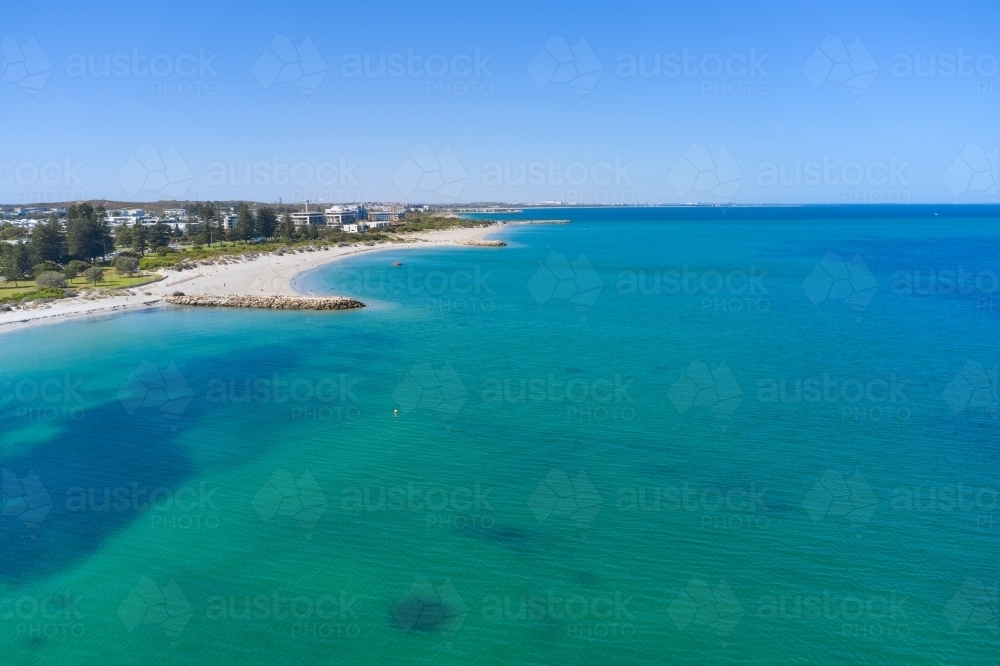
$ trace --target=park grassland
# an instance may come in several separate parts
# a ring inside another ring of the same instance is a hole
[[[151,274],[128,276],[118,275],[114,268],[105,268],[103,281],[93,285],[81,277],[66,280],[66,286],[70,289],[82,289],[95,287],[103,289],[116,290],[140,287],[164,279],[163,275]],[[58,288],[52,288],[38,287],[34,281],[18,281],[17,286],[12,283],[0,283],[0,303],[8,303],[21,301],[25,299],[34,300],[45,298],[65,298],[65,290]]]

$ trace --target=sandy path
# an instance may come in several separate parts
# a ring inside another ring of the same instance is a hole
[[[179,271],[162,271],[166,278],[156,283],[132,290],[127,294],[94,301],[68,299],[44,305],[36,309],[0,312],[0,333],[37,325],[90,316],[162,306],[160,299],[176,290],[191,294],[280,295],[297,295],[292,281],[296,275],[348,256],[379,251],[460,246],[469,240],[479,240],[499,230],[500,225],[478,228],[459,228],[410,234],[405,235],[407,243],[388,243],[371,246],[334,247],[310,252],[278,255],[265,255],[253,260],[236,262],[222,265],[198,266],[195,270]]]

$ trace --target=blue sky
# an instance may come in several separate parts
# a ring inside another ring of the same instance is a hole
[[[646,3],[434,3],[433,7],[383,3],[103,3],[99,6],[43,2],[6,4],[0,11],[4,73],[0,94],[0,202],[21,204],[80,198],[151,200],[174,198],[316,201],[386,200],[441,203],[478,201],[600,203],[996,202],[997,147],[1000,142],[1000,4],[984,1],[950,5],[926,2]]]

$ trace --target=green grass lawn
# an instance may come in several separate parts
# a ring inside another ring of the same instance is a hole
[[[129,277],[117,275],[114,268],[104,268],[104,281],[95,285],[100,288],[113,289],[120,289],[138,287],[158,281],[164,277],[157,274],[138,275],[133,277]],[[17,300],[28,294],[35,292],[38,288],[34,281],[18,281],[17,286],[8,282],[0,282],[0,300]],[[93,286],[80,276],[67,281],[67,286],[76,289],[88,288]]]

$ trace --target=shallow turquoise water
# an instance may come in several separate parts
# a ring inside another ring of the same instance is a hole
[[[36,328],[0,337],[4,513],[0,624],[6,663],[576,663],[587,661],[646,664],[680,661],[743,663],[995,663],[998,650],[996,593],[1000,528],[996,365],[1000,358],[997,215],[952,208],[871,217],[871,210],[785,209],[697,213],[658,209],[547,211],[573,224],[507,228],[507,248],[385,252],[334,264],[302,278],[312,291],[355,294],[373,307],[336,314],[166,310]]]

